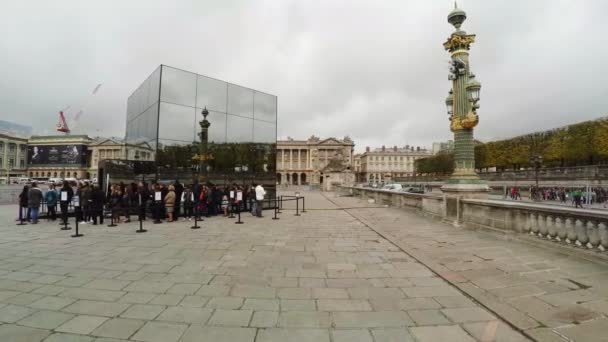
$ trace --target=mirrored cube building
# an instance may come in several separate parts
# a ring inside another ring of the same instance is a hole
[[[126,141],[136,143],[146,142],[155,150],[157,178],[161,180],[179,180],[187,184],[197,177],[203,182],[209,182],[221,186],[229,184],[249,185],[253,183],[262,183],[269,193],[274,194],[276,185],[277,97],[269,94],[194,73],[167,66],[162,64],[138,87],[128,99],[127,108]],[[202,112],[205,107],[208,111],[209,126],[206,148],[202,148],[199,122],[203,120]]]

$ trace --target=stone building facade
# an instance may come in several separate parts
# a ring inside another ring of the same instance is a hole
[[[431,156],[433,152],[423,148],[406,145],[405,147],[400,147],[394,146],[391,148],[384,147],[372,149],[366,146],[366,152],[355,156],[355,170],[357,177],[357,182],[378,183],[388,183],[398,177],[406,177],[413,176],[415,171],[414,166],[414,161],[420,158]]]
[[[308,140],[295,140],[291,138],[277,141],[277,183],[281,185],[322,185],[327,178],[327,174],[324,170],[332,160],[340,160],[345,166],[345,170],[352,170],[352,166],[354,153],[354,142],[347,136],[342,139],[333,138],[321,139],[313,135]]]
[[[14,177],[19,177],[26,174],[27,164],[27,138],[19,137],[7,134],[0,133],[0,177],[2,177],[3,183],[9,180],[7,176]]]

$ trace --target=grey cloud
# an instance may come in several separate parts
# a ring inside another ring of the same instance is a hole
[[[69,104],[85,109],[76,130],[93,135],[124,135],[126,98],[159,63],[167,64],[275,94],[279,97],[279,136],[305,138],[312,134],[323,136],[351,136],[361,151],[365,146],[426,145],[450,138],[444,99],[450,86],[447,77],[448,56],[441,45],[453,30],[445,19],[454,4],[450,1],[266,1],[22,1],[5,3],[0,14],[0,47],[4,53],[0,56],[0,118],[31,125],[40,132],[52,132],[58,110]],[[606,115],[608,88],[601,76],[608,74],[608,49],[604,42],[608,24],[604,19],[608,4],[603,1],[491,1],[469,0],[458,3],[469,15],[462,29],[478,35],[471,51],[472,68],[482,83],[480,122],[475,135],[482,140],[506,137]],[[105,84],[94,97],[89,94],[98,83]]]

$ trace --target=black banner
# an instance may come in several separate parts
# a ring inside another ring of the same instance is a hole
[[[87,145],[28,145],[28,165],[86,165],[87,159]]]

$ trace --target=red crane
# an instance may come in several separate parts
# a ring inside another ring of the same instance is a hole
[[[64,133],[69,134],[70,130],[66,122],[65,117],[62,110],[59,113],[59,121],[56,126],[56,130]]]

